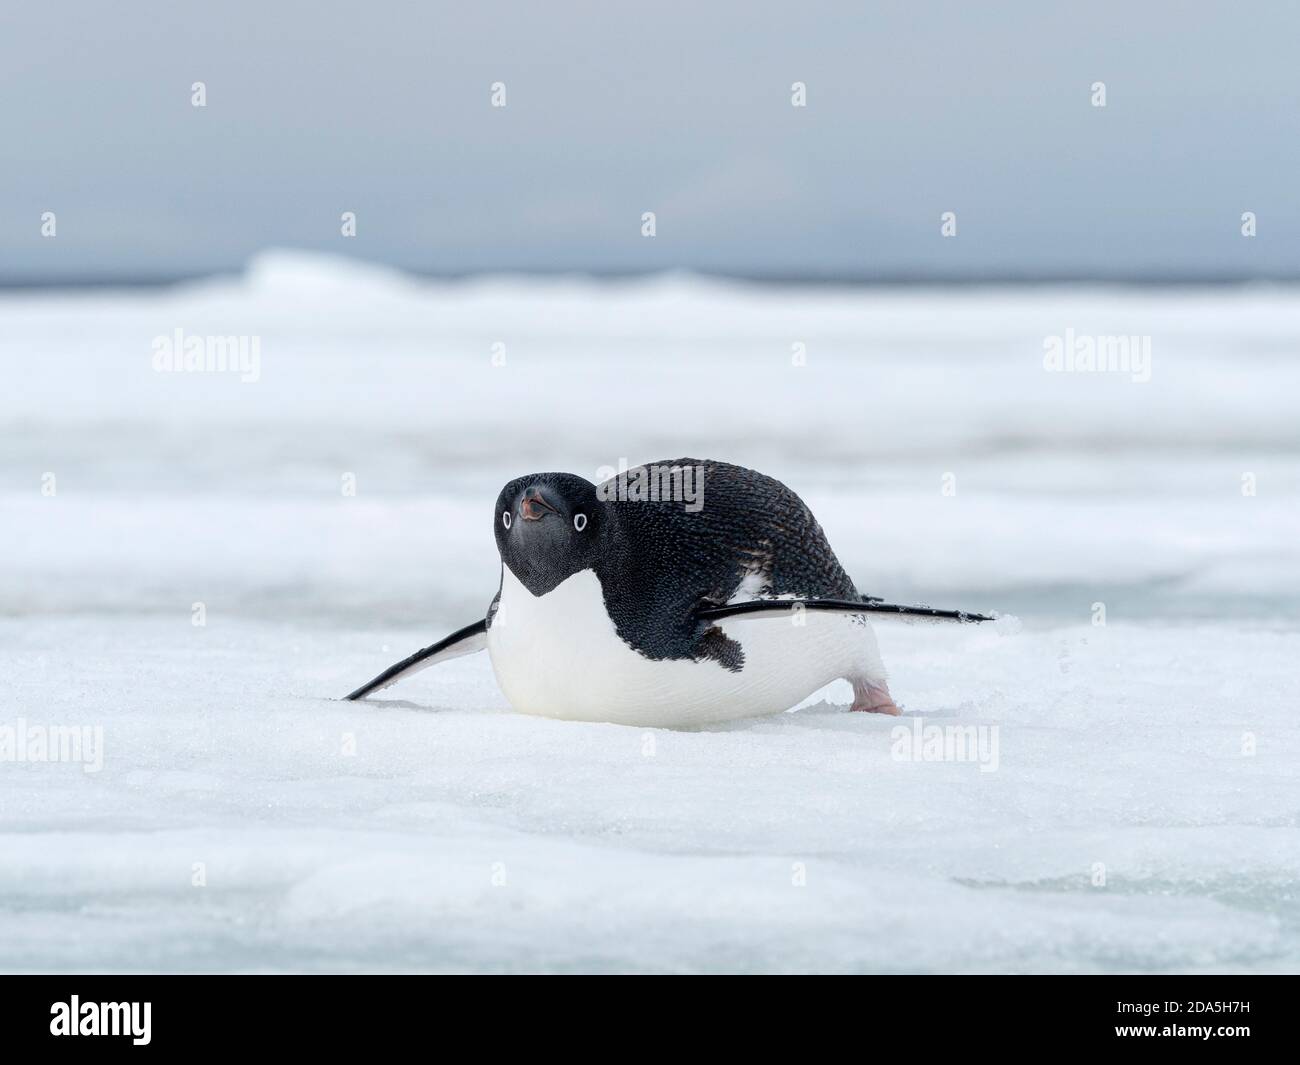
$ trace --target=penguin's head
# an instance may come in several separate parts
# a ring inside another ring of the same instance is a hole
[[[547,593],[573,574],[593,566],[605,521],[605,503],[598,498],[595,485],[579,476],[563,473],[541,473],[517,478],[506,485],[498,497],[494,517],[495,537],[502,561],[532,594],[539,596]]]

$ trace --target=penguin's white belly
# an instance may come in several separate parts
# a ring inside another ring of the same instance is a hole
[[[804,612],[798,624],[782,618],[724,619],[718,626],[744,649],[743,669],[735,673],[711,660],[652,660],[640,654],[620,638],[606,610],[599,580],[591,569],[577,572],[543,597],[533,596],[506,566],[497,612],[488,631],[488,648],[498,682],[511,705],[520,712],[556,718],[656,727],[679,727],[775,713],[786,710],[832,680],[851,675],[882,674],[873,636],[860,618],[828,613]]]

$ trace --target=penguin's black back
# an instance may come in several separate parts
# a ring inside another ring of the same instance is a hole
[[[744,467],[716,461],[683,458],[648,464],[654,468],[693,467],[703,471],[702,507],[693,513],[683,500],[616,499],[609,482],[597,489],[606,496],[607,530],[596,567],[608,611],[621,637],[649,658],[712,658],[731,670],[743,666],[743,649],[717,629],[694,619],[698,608],[725,604],[748,576],[757,596],[793,595],[811,598],[860,599],[859,593],[834,554],[818,522],[801,499],[781,482]],[[637,469],[625,474],[629,485],[636,483]]]

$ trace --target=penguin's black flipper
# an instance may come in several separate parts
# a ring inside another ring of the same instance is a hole
[[[961,622],[981,622],[995,619],[981,614],[919,606],[909,606],[888,604],[876,599],[860,601],[829,599],[759,599],[700,609],[696,615],[700,620],[711,621],[737,616],[764,617],[789,617],[792,611],[797,609],[827,611],[855,614],[878,613],[918,617],[936,620],[951,620]]]
[[[346,700],[357,700],[389,686],[402,677],[446,660],[484,650],[487,644],[487,620],[483,619],[454,632],[440,641],[418,651],[390,667],[373,679],[346,696]]]

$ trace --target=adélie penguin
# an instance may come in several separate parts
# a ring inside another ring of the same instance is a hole
[[[517,478],[501,489],[492,519],[502,565],[500,586],[484,617],[387,669],[346,697],[359,700],[427,666],[486,648],[504,696],[516,711],[554,718],[664,727],[690,726],[782,712],[837,678],[851,681],[854,710],[897,715],[868,615],[887,614],[966,622],[992,620],[983,614],[890,604],[860,594],[840,564],[810,510],[792,490],[768,476],[723,462],[683,458],[628,470],[598,485],[570,473],[541,473]],[[689,499],[679,490],[683,474],[696,480]]]

